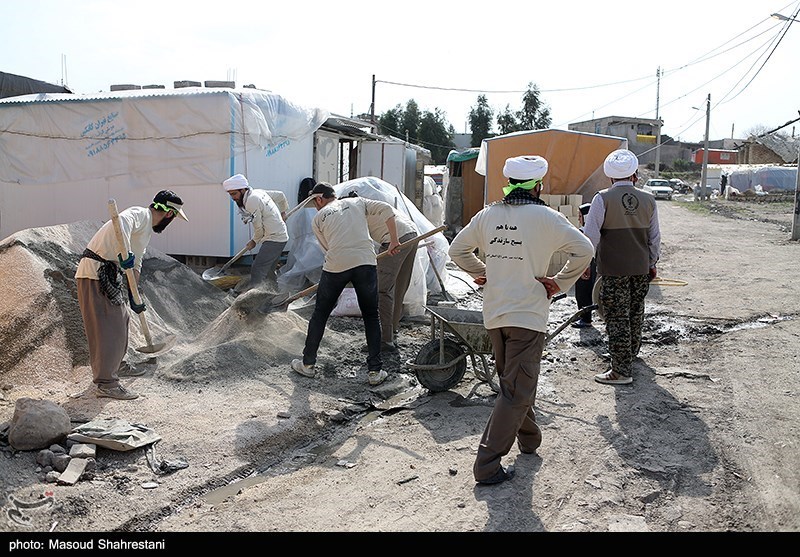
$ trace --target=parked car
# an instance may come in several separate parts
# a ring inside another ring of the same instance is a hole
[[[688,184],[682,180],[677,178],[672,178],[674,179],[669,179],[670,186],[672,187],[673,191],[682,194],[690,193],[692,191],[692,187]]]
[[[654,195],[658,199],[662,199],[671,200],[674,192],[668,180],[664,179],[648,179],[642,189]]]

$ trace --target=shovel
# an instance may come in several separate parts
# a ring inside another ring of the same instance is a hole
[[[291,302],[308,295],[316,291],[318,287],[318,283],[292,295],[279,295],[272,299],[272,306],[261,310],[262,313],[269,313],[273,311],[286,310]],[[419,235],[398,245],[398,249],[404,248],[410,245],[415,244],[422,240],[442,231],[446,229],[444,225]],[[391,255],[388,250],[377,255],[376,260]]]
[[[234,287],[243,277],[236,275],[227,275],[226,271],[248,251],[246,246],[220,268],[213,267],[205,270],[202,275],[203,280],[210,282],[215,286],[224,289]],[[313,194],[286,213],[285,220],[302,208],[306,206],[312,199],[319,196],[321,194]]]
[[[169,350],[174,346],[177,337],[174,335],[168,335],[164,342],[157,343],[153,343],[149,328],[145,314],[145,309],[138,314],[140,321],[140,326],[146,341],[146,346],[135,348],[139,352],[151,355],[153,357]],[[111,199],[108,203],[109,210],[119,246],[120,254],[128,254],[129,250],[124,239],[119,221],[119,216],[115,200]],[[132,297],[137,306],[142,304],[134,271],[131,267],[131,269],[125,269],[125,272]]]
[[[248,250],[247,246],[246,246],[220,268],[218,270],[214,267],[205,270],[202,275],[203,280],[210,282],[215,286],[223,289],[235,286],[242,277],[238,276],[226,275],[225,273],[231,265],[243,256]]]

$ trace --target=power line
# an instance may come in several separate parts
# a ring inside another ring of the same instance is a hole
[[[697,87],[666,102],[662,106],[667,106],[684,98],[723,76],[729,71],[742,63],[770,43],[774,44],[770,53],[750,80],[732,99],[725,100],[731,91],[750,73],[749,69],[730,91],[721,97],[716,106],[723,103],[728,102],[740,94],[750,85],[772,55],[785,34],[788,26],[786,26],[778,39],[775,35],[724,71]],[[667,76],[708,61],[749,43],[775,28],[775,25],[724,50],[719,50],[727,45],[750,32],[770,18],[766,18],[711,50],[688,63],[673,69],[664,71],[662,75]],[[538,93],[546,93],[588,90],[617,85],[627,84],[645,80],[649,81],[644,86],[615,99],[584,114],[592,114],[599,108],[604,108],[633,95],[645,89],[653,83],[652,76],[645,76],[637,78],[629,79],[608,83],[569,88],[540,89]],[[403,83],[385,80],[376,80],[376,83],[382,83],[413,88],[485,94],[520,94],[528,90],[498,90],[445,87]],[[584,115],[569,120],[573,122]],[[648,111],[637,117],[643,117]]]

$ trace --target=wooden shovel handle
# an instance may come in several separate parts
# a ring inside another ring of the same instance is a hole
[[[230,266],[244,255],[248,250],[247,246],[243,248],[227,262],[222,266],[217,274],[223,274]]]
[[[446,225],[442,225],[423,234],[417,236],[398,245],[398,249],[401,249],[413,244],[420,242],[420,241],[446,229]],[[297,293],[282,301],[278,305],[285,305],[310,294],[316,291],[318,287],[318,283],[317,283]],[[377,255],[375,259],[380,259],[389,255],[391,253],[387,250]]]
[[[322,194],[311,194],[311,195],[294,207],[287,212],[284,220],[288,220],[290,216],[292,216],[296,212],[301,209],[307,206],[311,200],[315,198],[320,196]]]
[[[112,198],[108,203],[109,211],[118,243],[121,255],[127,257],[130,250],[122,233],[116,201]],[[133,300],[137,305],[141,305],[142,301],[139,292],[137,282],[133,268],[125,270]],[[151,335],[144,312],[142,310],[139,314],[141,328],[148,346],[153,346]]]

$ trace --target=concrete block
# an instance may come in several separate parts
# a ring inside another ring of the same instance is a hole
[[[70,449],[69,456],[75,458],[96,458],[96,445],[87,443],[75,443]]]
[[[57,483],[60,485],[73,485],[78,481],[85,470],[88,463],[86,459],[78,458],[73,458],[70,462],[67,468],[59,477]]]

